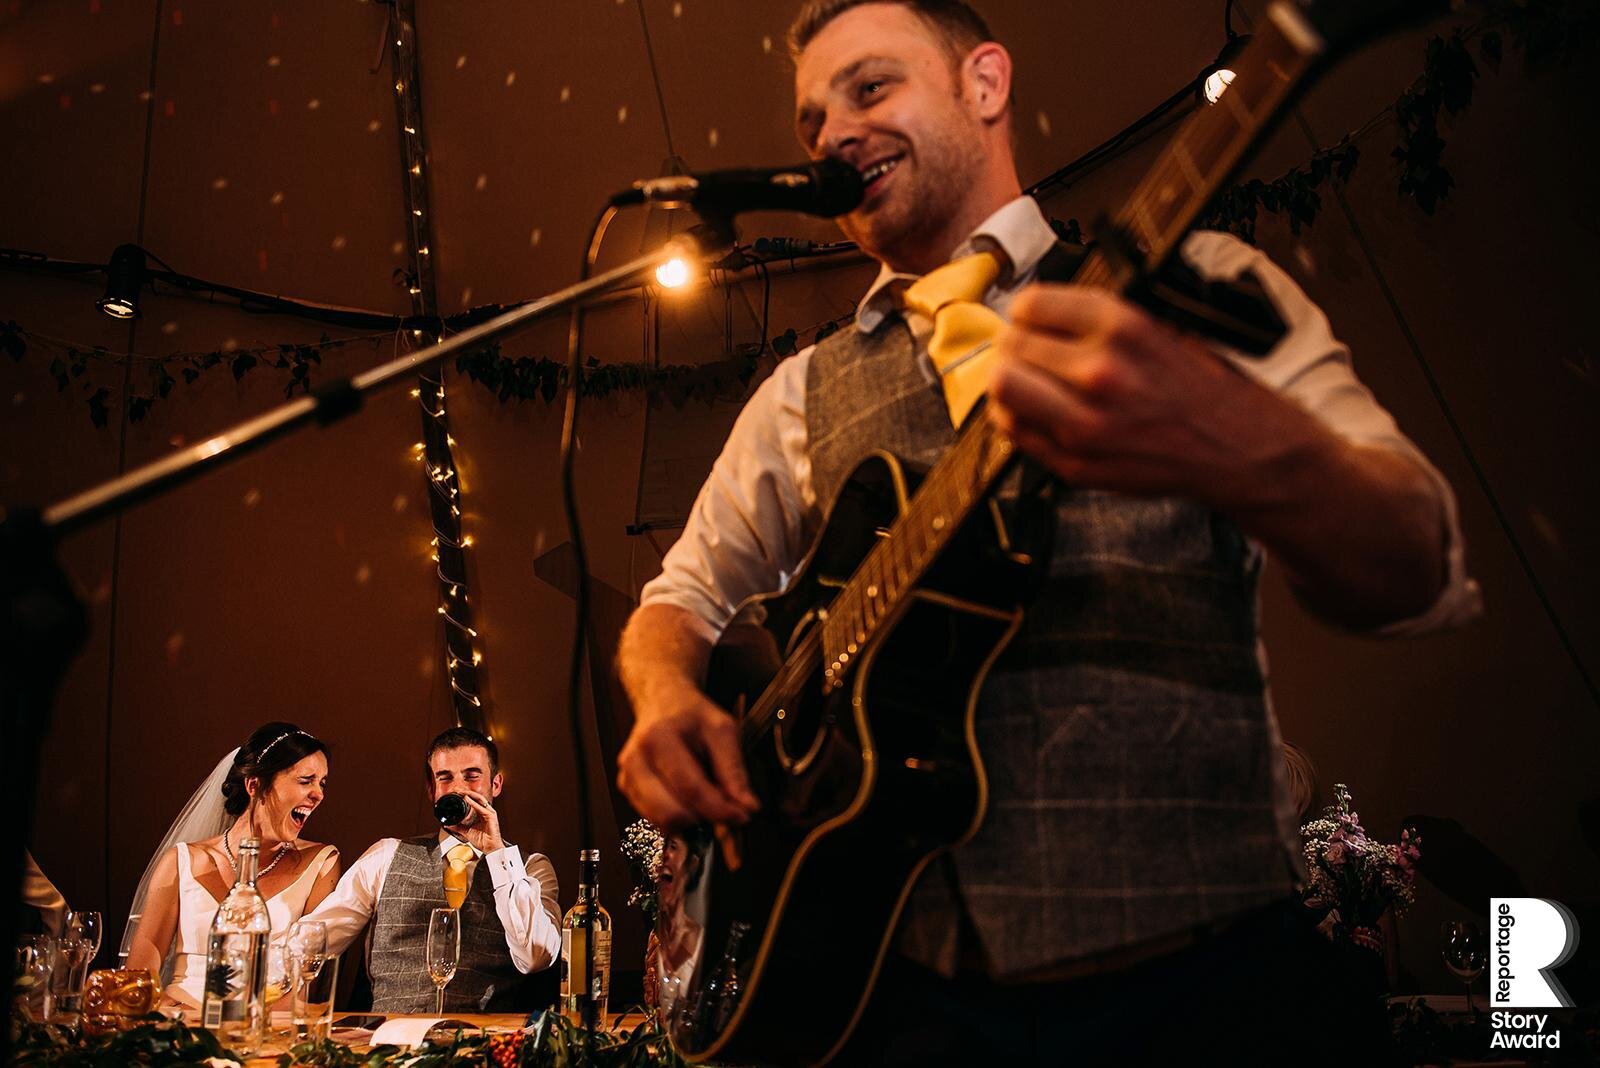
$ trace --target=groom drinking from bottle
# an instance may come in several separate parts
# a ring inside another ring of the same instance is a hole
[[[334,891],[308,919],[327,923],[329,954],[342,952],[371,923],[368,963],[375,1013],[422,1013],[435,1011],[435,988],[427,973],[425,953],[430,916],[438,908],[458,909],[462,917],[459,963],[443,997],[446,1012],[489,1012],[522,1010],[518,996],[523,977],[551,966],[560,946],[557,880],[552,864],[543,854],[530,853],[525,862],[517,846],[504,840],[494,802],[503,788],[495,742],[475,730],[457,726],[432,740],[424,760],[427,788],[442,828],[437,834],[407,839],[386,838],[373,845],[345,874]]]

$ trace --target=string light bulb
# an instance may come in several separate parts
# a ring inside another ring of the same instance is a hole
[[[144,251],[136,245],[124,244],[115,249],[107,267],[107,282],[105,294],[96,304],[101,312],[115,319],[132,319],[138,316],[138,297],[144,281],[146,269]]]
[[[1214,62],[1204,71],[1198,87],[1201,98],[1209,105],[1215,105],[1237,76],[1233,66],[1252,39],[1251,35],[1230,35]]]
[[[673,257],[658,266],[655,273],[657,282],[664,288],[680,288],[688,282],[690,275],[690,269],[687,261],[680,257]]]

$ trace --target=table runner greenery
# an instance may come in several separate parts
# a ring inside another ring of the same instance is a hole
[[[562,1016],[549,1011],[531,1031],[506,1033],[458,1032],[451,1039],[411,1049],[388,1045],[359,1050],[327,1040],[298,1044],[276,1058],[280,1068],[302,1065],[324,1068],[442,1068],[447,1065],[504,1068],[680,1068],[684,1066],[653,1019],[633,1029],[597,1033],[586,1042],[582,1032]],[[11,1064],[33,1068],[108,1068],[132,1064],[153,1066],[198,1065],[223,1068],[244,1062],[242,1057],[222,1046],[211,1032],[158,1016],[129,1031],[94,1037],[13,1015],[11,1025]]]

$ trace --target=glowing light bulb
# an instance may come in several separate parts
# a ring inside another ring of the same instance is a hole
[[[1205,80],[1203,90],[1204,96],[1209,104],[1215,104],[1220,98],[1223,93],[1231,84],[1235,77],[1235,72],[1228,68],[1221,68],[1210,73]]]
[[[688,263],[683,258],[675,257],[658,266],[656,270],[656,280],[663,288],[675,288],[683,286],[689,280],[690,272]]]

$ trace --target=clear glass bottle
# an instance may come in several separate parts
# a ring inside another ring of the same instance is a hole
[[[272,927],[267,907],[256,886],[259,842],[252,838],[240,842],[236,882],[219,907],[211,927],[208,945],[202,1025],[213,1031],[225,1046],[246,1057],[260,1048],[265,1037],[267,1020],[264,990],[267,979],[265,952]]]
[[[565,915],[562,926],[560,985],[561,1010],[568,1019],[580,1026],[603,1027],[608,1003],[612,920],[598,900],[599,850],[588,849],[580,852],[580,869],[578,901]]]

